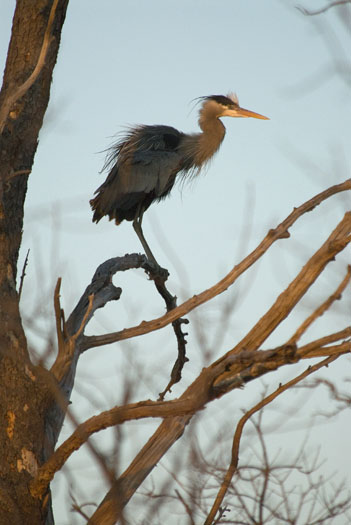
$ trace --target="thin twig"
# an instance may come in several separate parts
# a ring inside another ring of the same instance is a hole
[[[187,342],[185,338],[188,334],[182,331],[182,324],[187,324],[189,323],[188,319],[179,318],[172,322],[172,326],[177,340],[178,354],[177,358],[171,372],[171,378],[166,388],[159,395],[159,400],[163,400],[167,392],[171,392],[171,387],[181,380],[181,374],[184,364],[189,360],[186,356],[186,346]],[[166,287],[166,281],[168,278],[169,274],[168,270],[162,268],[156,262],[151,264],[149,259],[148,262],[148,266],[144,266],[145,271],[153,281],[158,292],[165,301],[167,313],[173,310],[177,307],[177,297],[172,295]]]
[[[88,298],[89,301],[88,306],[84,314],[83,318],[79,327],[76,333],[71,336],[72,341],[75,342],[80,335],[84,329],[86,325],[93,307],[94,295],[95,294],[91,294]]]
[[[19,170],[9,174],[6,178],[5,181],[6,185],[12,179],[20,175],[28,175],[30,174],[32,170],[30,169],[22,169],[24,170]]]
[[[44,37],[42,46],[37,63],[33,71],[26,81],[13,92],[10,92],[8,96],[5,99],[0,109],[0,134],[3,130],[9,113],[14,104],[25,94],[35,81],[43,68],[51,40],[51,31],[58,2],[58,0],[54,0],[51,9]]]
[[[349,265],[347,269],[346,275],[333,294],[314,311],[301,325],[296,331],[294,335],[290,339],[287,344],[296,344],[297,342],[310,326],[316,319],[324,314],[336,300],[340,300],[343,292],[349,283],[351,279],[351,265]]]
[[[185,509],[186,513],[189,517],[190,523],[191,525],[195,525],[195,522],[192,516],[192,514],[191,510],[189,506],[181,495],[179,491],[177,490],[175,490],[175,492],[177,496],[183,505]]]
[[[20,279],[20,284],[18,294],[18,300],[20,300],[23,286],[24,278],[26,274],[25,272],[28,262],[28,260],[30,249],[28,249],[23,266],[23,267]]]
[[[302,356],[301,355],[302,359],[311,358],[317,358],[326,356],[339,355],[351,353],[351,339],[335,345],[331,345],[324,347],[319,347],[313,350]]]
[[[321,355],[320,353],[321,351],[330,352],[332,348],[331,346],[326,346],[342,339],[346,341],[351,338],[351,326],[349,326],[344,329],[332,334],[323,337],[302,346],[298,348],[296,354],[300,357],[317,357]]]
[[[56,325],[56,329],[58,344],[58,351],[59,353],[64,351],[64,345],[63,328],[62,324],[63,314],[60,303],[60,291],[62,278],[58,278],[55,288],[54,297],[54,306]]]
[[[305,15],[310,16],[318,15],[323,13],[334,7],[342,5],[347,5],[345,4],[351,3],[351,0],[337,0],[332,2],[324,7],[319,9],[320,10],[310,11],[308,10],[302,6],[297,6],[295,7]]]
[[[239,452],[240,442],[244,427],[247,421],[257,412],[270,403],[281,394],[302,380],[323,367],[328,365],[340,356],[331,356],[318,363],[309,367],[301,374],[285,384],[278,387],[273,393],[266,397],[248,411],[244,415],[240,420],[238,424],[234,435],[232,449],[232,455],[230,464],[211,510],[206,519],[203,525],[211,525],[228,489],[228,488],[237,469],[239,458]]]
[[[72,503],[72,511],[76,512],[82,516],[87,522],[89,518],[89,517],[82,509],[78,504],[74,503]]]

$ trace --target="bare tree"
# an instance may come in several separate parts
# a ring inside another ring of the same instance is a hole
[[[212,523],[238,465],[238,454],[241,432],[245,421],[253,414],[285,391],[323,367],[351,351],[351,330],[349,326],[335,333],[325,334],[307,344],[299,345],[299,340],[317,318],[325,313],[342,294],[351,281],[351,267],[347,268],[335,292],[324,300],[290,338],[279,347],[267,350],[260,350],[263,343],[289,314],[331,261],[348,246],[351,240],[351,213],[347,212],[319,249],[311,257],[295,278],[261,319],[235,347],[204,369],[179,399],[170,400],[146,401],[116,407],[91,418],[78,426],[76,430],[51,456],[39,469],[31,484],[31,494],[39,498],[46,492],[50,481],[71,454],[86,442],[91,435],[105,428],[131,420],[149,417],[164,418],[163,422],[125,472],[117,479],[113,479],[113,473],[109,472],[111,489],[88,522],[112,524],[123,517],[123,509],[136,490],[162,457],[181,436],[195,413],[203,409],[205,405],[265,374],[304,359],[323,358],[320,362],[308,367],[306,371],[290,380],[250,410],[239,424],[234,437],[232,461],[222,485],[221,490],[206,523]],[[274,229],[270,231],[256,249],[237,265],[218,283],[157,319],[124,330],[103,335],[85,336],[84,331],[96,309],[103,307],[109,300],[118,300],[121,290],[111,283],[111,276],[117,272],[132,268],[143,268],[156,283],[166,275],[157,268],[154,274],[154,267],[145,257],[135,254],[111,259],[100,266],[67,322],[59,302],[60,280],[57,286],[55,296],[55,307],[59,347],[57,358],[50,371],[59,384],[70,390],[78,359],[81,353],[100,345],[119,341],[159,329],[179,319],[197,306],[211,299],[228,288],[278,240],[289,238],[289,227],[304,214],[338,193],[351,190],[351,179],[324,191],[294,210],[287,218]],[[55,392],[59,400],[60,393]]]
[[[281,394],[317,371],[351,352],[351,329],[348,323],[341,331],[323,333],[303,345],[299,341],[317,318],[326,314],[333,304],[349,291],[351,267],[345,267],[336,290],[324,299],[289,338],[275,348],[262,349],[263,344],[297,306],[300,300],[323,273],[329,264],[342,253],[351,241],[351,212],[347,211],[333,230],[326,232],[324,241],[317,251],[309,253],[309,259],[274,303],[245,336],[223,355],[206,366],[177,399],[163,400],[173,384],[180,381],[182,369],[187,360],[185,350],[184,316],[228,289],[277,242],[289,239],[291,226],[308,212],[337,195],[351,190],[351,179],[329,188],[297,207],[279,224],[268,232],[258,246],[217,283],[179,305],[166,286],[168,272],[142,255],[134,254],[113,258],[101,264],[71,313],[66,315],[60,303],[61,279],[57,281],[54,297],[57,344],[56,358],[50,370],[31,361],[19,309],[22,275],[17,292],[16,286],[18,253],[21,241],[24,202],[40,129],[49,98],[51,80],[67,6],[67,0],[44,0],[34,3],[29,0],[21,0],[17,4],[0,101],[1,163],[0,269],[1,275],[0,314],[0,339],[1,343],[0,384],[1,415],[6,430],[1,434],[0,523],[54,523],[51,508],[50,482],[71,455],[83,445],[89,446],[110,485],[110,489],[92,515],[76,502],[75,509],[91,524],[112,524],[123,519],[123,509],[158,462],[193,423],[193,417],[206,406],[268,373],[308,359],[307,369],[280,386],[245,414],[234,432],[231,460],[206,519],[207,524],[225,522],[225,508],[222,503],[228,491],[238,499],[238,490],[232,478],[238,473],[239,447],[243,426],[249,418]],[[143,400],[114,407],[78,424],[67,408],[71,396],[80,355],[94,348],[150,333],[172,324],[179,353],[170,380],[156,401]],[[85,331],[96,310],[121,297],[121,289],[112,283],[112,276],[131,269],[139,269],[145,272],[165,302],[167,311],[163,316],[125,329],[101,335],[86,335]],[[117,477],[115,471],[90,443],[90,436],[109,427],[116,427],[126,421],[147,418],[162,418],[160,426],[121,476]],[[263,522],[263,507],[273,516],[286,521],[293,518],[265,500],[265,483],[256,490],[256,498],[261,502],[259,523]],[[59,447],[55,448],[66,415],[73,421],[76,430]],[[190,519],[192,509],[179,491],[177,495]],[[278,477],[278,487],[283,491],[285,486]],[[262,473],[266,474],[269,464],[266,460]],[[264,451],[263,436],[256,426]],[[341,512],[347,507],[340,502]]]

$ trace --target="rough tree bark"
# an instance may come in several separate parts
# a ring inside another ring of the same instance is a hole
[[[37,468],[46,458],[49,451],[55,444],[47,437],[54,434],[47,432],[45,420],[52,401],[43,372],[33,366],[30,360],[19,311],[19,298],[16,288],[17,263],[22,234],[24,201],[27,189],[27,182],[32,166],[38,142],[38,136],[49,99],[53,69],[56,62],[62,28],[65,18],[68,0],[18,0],[16,7],[0,99],[0,329],[0,415],[3,430],[0,434],[0,524],[38,524],[51,522],[51,510],[49,490],[41,500],[33,498],[27,486]]]

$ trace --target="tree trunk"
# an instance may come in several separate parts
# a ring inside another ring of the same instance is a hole
[[[42,501],[32,498],[27,485],[36,469],[44,460],[44,450],[54,447],[54,443],[46,444],[45,415],[51,405],[48,384],[43,373],[31,364],[19,310],[19,297],[16,290],[17,262],[22,235],[24,202],[26,194],[28,177],[31,170],[38,142],[38,136],[49,99],[53,68],[56,61],[68,0],[18,0],[13,21],[12,34],[0,98],[0,317],[0,416],[4,430],[0,434],[0,524],[38,524],[51,522],[50,501],[49,493]]]

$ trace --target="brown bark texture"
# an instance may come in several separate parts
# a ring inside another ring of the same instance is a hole
[[[46,459],[47,453],[55,444],[48,439],[46,416],[51,404],[44,372],[34,367],[30,361],[19,310],[19,296],[16,289],[17,263],[22,234],[23,220],[23,210],[28,180],[38,143],[38,136],[49,99],[53,71],[56,61],[68,0],[18,0],[13,20],[12,33],[0,97],[0,347],[0,416],[2,423],[0,442],[0,524],[39,524],[51,521],[50,496],[48,490],[41,500],[31,497],[28,484],[39,465]]]

